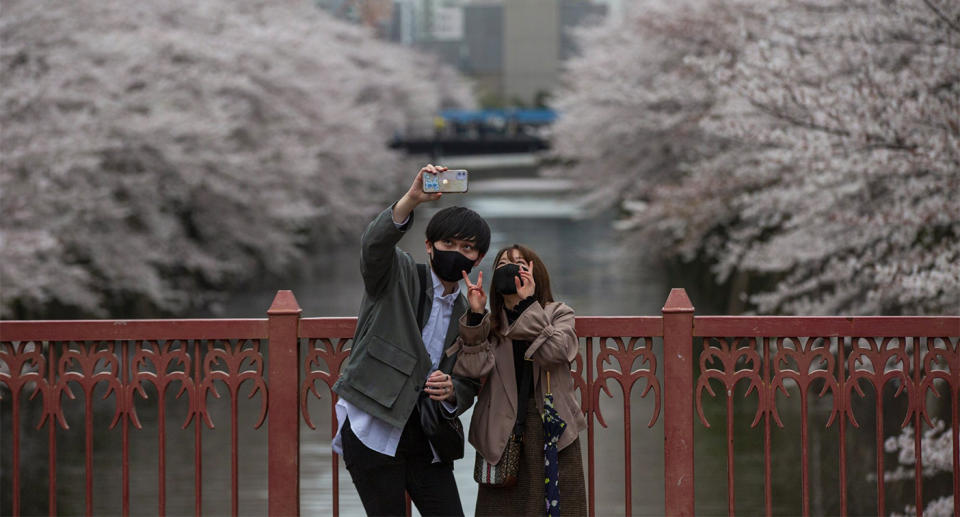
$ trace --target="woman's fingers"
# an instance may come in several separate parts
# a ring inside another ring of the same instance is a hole
[[[461,269],[462,276],[468,288],[469,289],[478,288],[482,289],[482,285],[483,275],[482,271],[478,272],[478,279],[476,283],[472,283],[466,271]]]
[[[443,390],[449,391],[452,387],[452,381],[445,381],[443,382],[431,383],[427,383],[426,388],[427,388],[433,391],[445,391]]]
[[[470,281],[469,277],[465,271],[461,271],[464,280],[468,288],[467,298],[470,303],[470,308],[475,312],[482,312],[482,307],[486,301],[486,295],[482,287],[482,271],[478,275],[478,280],[476,284]]]
[[[425,385],[425,390],[431,398],[438,400],[442,400],[450,397],[454,390],[452,379],[450,375],[438,370],[431,373]]]
[[[445,373],[440,370],[434,370],[429,376],[426,383],[429,386],[437,386],[448,385],[452,384],[452,377],[448,374]]]
[[[524,297],[534,294],[535,290],[535,284],[532,276],[527,270],[521,269],[519,276],[514,277],[517,293]]]
[[[427,380],[427,385],[440,385],[449,384],[452,382],[452,378],[447,374],[441,371],[437,370],[430,375]]]
[[[534,284],[534,279],[532,274],[529,270],[525,270],[520,273],[525,285],[529,284],[532,285]]]

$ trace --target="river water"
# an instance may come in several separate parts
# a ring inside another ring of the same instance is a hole
[[[493,254],[500,248],[518,242],[535,249],[548,267],[555,297],[571,305],[579,315],[658,315],[671,287],[686,287],[691,294],[710,290],[683,276],[670,272],[654,258],[655,242],[641,247],[624,245],[612,224],[615,214],[581,207],[582,194],[561,180],[538,177],[535,163],[526,155],[511,165],[488,160],[450,159],[446,165],[471,169],[471,193],[445,196],[439,203],[418,208],[413,227],[399,244],[419,261],[425,261],[424,229],[432,213],[454,203],[473,208],[487,219],[493,232],[489,255],[480,268],[489,280]],[[225,317],[263,317],[277,289],[293,289],[305,317],[357,315],[362,289],[358,268],[359,238],[364,225],[357,226],[354,240],[310,257],[310,266],[296,272],[286,281],[274,282],[231,297],[222,311]],[[632,515],[663,515],[663,413],[649,430],[646,424],[654,409],[653,400],[640,398],[643,386],[636,386],[631,395]],[[324,389],[321,399],[310,399],[309,410],[317,429],[301,426],[301,507],[303,515],[330,515],[331,505],[330,396]],[[601,408],[609,428],[596,427],[596,499],[597,515],[624,515],[624,449],[622,395],[611,382],[612,399],[601,393]],[[695,426],[697,515],[726,515],[726,444],[723,398],[719,398],[705,409],[713,427]],[[266,429],[253,430],[260,407],[259,395],[248,401],[249,385],[244,385],[240,399],[239,456],[240,515],[266,515]],[[216,430],[203,430],[203,508],[206,515],[229,514],[230,472],[229,396],[208,401]],[[188,404],[169,394],[167,422],[167,515],[193,515],[194,430],[180,430]],[[763,514],[762,428],[749,429],[756,403],[754,395],[737,405],[735,441],[738,514]],[[144,429],[131,432],[131,496],[134,515],[155,515],[158,507],[156,407],[139,409]],[[58,502],[61,515],[84,513],[82,395],[65,410],[72,429],[58,432]],[[793,398],[780,413],[788,428],[772,433],[776,457],[773,468],[774,514],[799,513],[799,410]],[[94,515],[113,515],[120,512],[120,430],[98,431],[94,443]],[[837,495],[836,425],[829,429],[810,423],[815,515],[836,513]],[[876,484],[868,480],[873,448],[872,424],[848,436],[851,509],[870,514]],[[46,427],[42,433],[29,433],[24,439],[24,510],[46,512]],[[472,478],[474,452],[467,443],[466,457],[454,467],[465,512],[473,515],[477,487]],[[346,471],[340,461],[340,515],[363,515],[362,508]],[[9,508],[10,476],[1,476],[0,509]],[[106,429],[112,418],[112,410],[97,411],[95,429]],[[25,422],[39,422],[37,404],[25,404]],[[717,313],[717,309],[691,296],[699,314]],[[9,451],[9,436],[2,436],[5,451]],[[469,427],[470,411],[463,416],[464,425]],[[9,405],[4,405],[3,418],[9,418]],[[586,452],[586,432],[580,436]],[[7,419],[0,428],[10,429]],[[868,414],[861,421],[872,422]]]

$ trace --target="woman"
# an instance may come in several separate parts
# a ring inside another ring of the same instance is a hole
[[[543,515],[547,513],[545,499],[544,431],[541,416],[549,383],[557,412],[566,425],[559,439],[559,512],[564,515],[586,515],[585,486],[578,435],[587,425],[575,393],[569,366],[578,354],[579,344],[574,327],[574,312],[568,305],[553,301],[547,268],[533,251],[521,245],[514,245],[497,252],[491,289],[490,312],[485,312],[487,296],[482,286],[482,272],[474,285],[465,273],[470,311],[460,319],[460,341],[447,353],[460,352],[453,371],[455,375],[486,379],[472,417],[468,438],[485,461],[493,465],[499,464],[510,437],[516,431],[522,431],[522,450],[517,484],[509,487],[498,487],[480,483],[475,515]]]

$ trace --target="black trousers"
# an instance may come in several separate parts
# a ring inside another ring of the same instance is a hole
[[[419,413],[415,408],[404,429],[394,458],[367,448],[351,430],[349,420],[344,423],[341,436],[344,461],[368,516],[404,516],[406,512],[404,492],[408,493],[422,516],[464,516],[451,462],[432,463],[433,454],[419,424]]]

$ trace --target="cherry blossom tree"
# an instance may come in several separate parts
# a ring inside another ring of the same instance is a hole
[[[715,47],[727,38],[728,27],[714,23],[703,14],[703,1],[683,0],[677,2],[647,2],[635,5],[627,18],[614,26],[602,25],[574,29],[582,54],[565,62],[562,88],[553,104],[563,115],[553,127],[555,156],[563,164],[561,168],[550,171],[582,179],[599,202],[624,202],[627,206],[643,197],[651,187],[678,174],[684,165],[712,152],[718,143],[698,125],[715,103],[716,89],[702,69],[685,61],[685,57],[723,50]]]
[[[741,271],[772,286],[749,297],[756,311],[779,313],[956,313],[960,299],[960,155],[960,4],[943,0],[761,2],[704,0],[674,4],[647,2],[633,11],[619,30],[588,30],[581,36],[584,55],[569,64],[565,91],[556,102],[565,115],[556,129],[556,152],[567,166],[561,171],[601,186],[597,198],[620,202],[630,215],[620,224],[672,254],[710,261],[720,282]]]
[[[561,164],[553,172],[578,178],[595,193],[596,203],[617,203],[627,215],[617,223],[639,241],[676,257],[708,261],[719,283],[737,273],[755,279],[751,309],[764,313],[955,314],[960,310],[960,116],[960,4],[946,0],[804,0],[688,0],[684,2],[638,2],[621,26],[583,30],[579,36],[584,53],[566,65],[565,88],[555,103],[564,115],[555,128],[555,154]],[[951,469],[953,433],[938,420],[925,431],[922,446],[926,476]],[[902,467],[885,475],[888,481],[900,479],[913,462],[913,430],[886,440],[886,451],[897,454]],[[924,510],[924,515],[953,515],[953,497],[935,497]]]
[[[83,0],[55,3],[4,0],[0,20],[0,211],[0,272],[3,316],[72,315],[138,315],[184,311],[259,274],[280,272],[305,256],[305,250],[340,238],[343,231],[382,206],[406,164],[385,145],[389,137],[444,107],[471,103],[468,85],[454,72],[425,56],[376,40],[370,30],[334,20],[307,1],[226,0],[139,2],[128,0]]]

